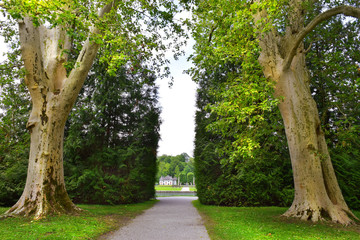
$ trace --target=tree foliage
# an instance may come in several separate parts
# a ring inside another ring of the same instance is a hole
[[[150,74],[140,73],[135,74],[123,67],[118,69],[113,77],[106,73],[107,65],[100,62],[96,62],[71,115],[68,122],[65,144],[65,178],[68,192],[75,202],[98,203],[117,204],[144,201],[154,196],[154,187],[157,168],[156,161],[156,153],[159,137],[160,112],[157,101],[157,89],[154,76]]]
[[[284,131],[278,111],[272,114],[267,114],[266,119],[261,126],[254,132],[261,143],[261,147],[257,148],[251,155],[253,157],[235,157],[229,148],[226,147],[234,141],[234,137],[229,135],[225,137],[221,133],[209,131],[209,125],[222,118],[209,109],[209,105],[220,103],[223,96],[218,92],[223,90],[218,87],[229,81],[232,76],[237,73],[239,64],[223,61],[221,65],[215,69],[212,67],[204,70],[203,74],[196,79],[199,85],[197,100],[195,148],[194,155],[197,191],[200,201],[204,204],[224,205],[233,206],[247,206],[274,205],[285,206],[291,203],[293,193],[292,184],[291,169]],[[246,124],[242,122],[242,126],[238,126],[234,123],[233,127],[236,129],[243,129]]]
[[[27,119],[29,115],[30,107],[30,101],[25,84],[22,80],[23,75],[23,71],[19,56],[18,42],[12,38],[8,38],[7,41],[13,50],[7,52],[5,61],[0,64],[0,205],[7,206],[14,204],[21,194],[25,184],[29,150],[30,137],[25,127]]]
[[[63,55],[69,54],[76,57],[64,62],[68,72],[77,67],[76,62],[82,47],[87,38],[91,41],[102,46],[106,45],[100,60],[108,63],[107,69],[111,75],[117,68],[127,64],[135,68],[141,63],[148,62],[148,70],[161,74],[168,75],[170,71],[166,65],[169,61],[165,57],[165,52],[172,49],[175,57],[181,54],[180,48],[185,42],[181,37],[185,37],[180,22],[174,20],[174,15],[182,10],[172,1],[154,1],[150,2],[142,0],[118,1],[90,1],[86,0],[66,1],[43,1],[33,0],[29,1],[15,0],[4,0],[1,5],[1,11],[6,12],[9,19],[22,21],[25,16],[31,18],[35,26],[44,26],[50,29],[59,27],[64,30],[72,41],[70,47],[63,42],[59,42],[63,50]],[[3,32],[7,37],[18,33],[8,28]],[[100,13],[105,9],[112,9],[107,13]],[[92,32],[95,27],[98,31]]]

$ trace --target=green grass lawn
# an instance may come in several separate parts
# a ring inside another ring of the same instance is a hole
[[[175,187],[163,185],[156,185],[155,188],[156,191],[181,191],[182,187]]]
[[[118,228],[128,222],[128,221],[152,206],[157,200],[153,200],[144,203],[112,206],[94,205],[78,205],[85,211],[78,216],[53,216],[37,221],[27,218],[12,218],[0,219],[0,240],[16,240],[23,239],[27,240],[48,239],[54,240],[57,239],[95,239],[105,233]],[[0,207],[0,215],[8,209]]]
[[[156,191],[181,191],[182,187],[177,187],[162,185],[156,185],[155,188]],[[194,187],[189,187],[189,190],[192,191],[196,191],[196,188]]]
[[[206,206],[199,203],[199,201],[192,202],[204,219],[205,225],[212,240],[249,240],[256,239],[260,240],[264,239],[295,240],[305,239],[309,240],[326,239],[353,240],[360,239],[360,228],[357,226],[347,227],[347,228],[329,223],[314,224],[302,222],[295,220],[290,221],[280,216],[287,210],[287,208],[275,207],[230,207]]]

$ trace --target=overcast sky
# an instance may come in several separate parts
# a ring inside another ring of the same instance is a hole
[[[174,80],[173,86],[169,89],[169,79],[158,80],[157,83],[159,87],[160,104],[162,108],[161,118],[162,122],[160,133],[161,135],[161,139],[159,143],[158,155],[177,155],[184,152],[193,157],[194,127],[196,85],[189,76],[182,72],[192,66],[185,60],[189,54],[190,56],[192,49],[192,44],[189,43],[186,50],[187,55],[182,57],[177,61],[171,61],[170,69]],[[4,59],[2,51],[7,48],[2,37],[0,37],[0,61]]]
[[[161,136],[161,140],[159,143],[158,155],[168,154],[169,155],[177,155],[184,152],[193,157],[193,145],[195,133],[194,134],[195,126],[194,119],[195,115],[196,85],[191,79],[189,75],[183,73],[184,70],[190,68],[191,64],[186,61],[187,56],[191,54],[192,50],[192,44],[189,43],[186,50],[186,56],[182,57],[177,61],[172,61],[170,66],[172,75],[174,78],[174,84],[170,89],[168,86],[168,79],[158,80],[158,83],[160,87],[160,103],[162,107],[162,115],[161,113],[162,123],[160,132]]]

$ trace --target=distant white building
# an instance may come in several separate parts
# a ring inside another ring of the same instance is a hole
[[[159,185],[177,185],[177,179],[170,176],[166,176],[166,177],[161,176],[159,181]]]

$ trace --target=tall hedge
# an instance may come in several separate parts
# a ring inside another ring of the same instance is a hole
[[[156,155],[159,138],[160,111],[158,105],[157,88],[153,77],[143,72],[134,73],[130,70],[121,67],[113,77],[106,73],[107,66],[98,62],[94,67],[93,72],[89,77],[82,93],[69,119],[65,144],[65,179],[68,192],[73,201],[84,203],[111,204],[130,203],[144,201],[154,197],[155,192],[154,188],[157,170]]]

